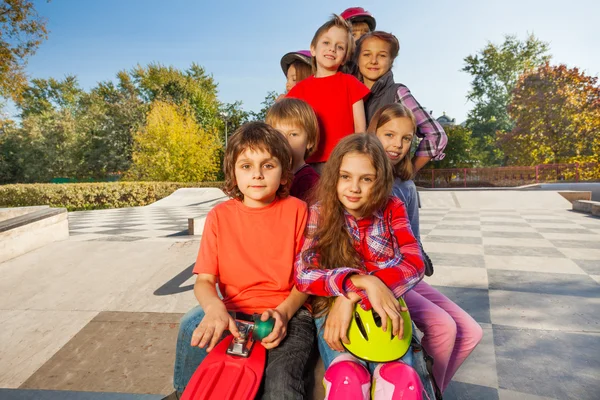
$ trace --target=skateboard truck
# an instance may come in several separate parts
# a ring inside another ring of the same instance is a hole
[[[255,341],[257,340],[261,340],[269,334],[273,330],[274,324],[274,319],[270,318],[266,321],[261,321],[259,314],[254,314],[251,321],[236,319],[236,323],[240,336],[233,339],[227,349],[226,354],[248,358],[249,356]]]
[[[255,341],[253,335],[254,327],[254,323],[250,322],[236,320],[236,325],[238,329],[240,336],[237,338],[233,338],[233,339],[227,349],[226,353],[230,355],[238,356],[247,358],[249,356]]]

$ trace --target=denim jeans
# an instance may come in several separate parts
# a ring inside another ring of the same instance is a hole
[[[306,309],[301,308],[288,323],[286,337],[278,347],[267,351],[266,365],[261,392],[261,399],[302,399],[306,397],[304,373],[308,364],[314,342],[315,328],[312,316]],[[192,375],[206,356],[206,350],[198,347],[194,347],[190,345],[193,332],[204,317],[205,313],[201,307],[197,306],[188,312],[181,320],[177,343],[174,373],[174,386],[176,391],[183,392]]]
[[[420,239],[419,214],[418,193],[415,185],[412,180],[403,181],[398,178],[395,178],[392,190],[392,195],[403,201],[407,211],[407,215],[411,226],[411,229],[415,238]]]
[[[315,318],[315,323],[317,331],[317,341],[319,352],[326,370],[336,357],[346,353],[339,352],[330,348],[324,339],[324,325],[326,320],[326,316]],[[400,359],[408,365],[412,365],[412,352],[411,349]],[[378,363],[373,363],[362,360],[357,360],[364,365],[373,373]]]

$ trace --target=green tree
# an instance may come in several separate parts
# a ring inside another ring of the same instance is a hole
[[[477,150],[481,153],[483,165],[498,165],[504,163],[504,156],[496,141],[496,132],[507,132],[513,129],[514,123],[508,114],[507,107],[511,100],[513,90],[521,74],[546,62],[550,59],[548,52],[548,44],[539,40],[533,35],[529,35],[525,41],[520,41],[514,36],[505,36],[504,42],[500,45],[489,43],[475,55],[470,55],[464,58],[465,64],[462,71],[469,73],[472,77],[471,88],[467,96],[469,100],[474,102],[474,108],[468,113],[467,127],[472,130],[473,137],[477,139]]]
[[[469,168],[480,164],[480,156],[477,152],[476,140],[472,136],[472,132],[467,128],[460,125],[447,125],[443,127],[448,137],[448,142],[444,152],[446,155],[443,160],[429,163],[430,168],[440,169],[451,168]]]
[[[263,106],[260,111],[256,112],[250,112],[250,119],[254,121],[264,121],[267,113],[269,109],[275,102],[278,96],[277,92],[273,91],[269,91],[261,104]]]
[[[152,105],[144,128],[135,134],[134,141],[133,165],[128,175],[130,179],[157,181],[190,182],[211,181],[216,179],[219,167],[218,152],[221,146],[217,137],[217,131],[201,127],[195,120],[193,108],[184,104],[180,106],[161,101],[155,101]]]
[[[499,141],[511,165],[532,165],[546,163],[562,163],[580,161],[591,161],[600,162],[600,89],[597,78],[586,75],[577,68],[569,68],[564,65],[552,66],[547,63],[521,77],[515,88],[509,108],[510,116],[516,121],[513,130],[499,135]]]
[[[25,70],[28,58],[35,53],[41,42],[47,38],[46,20],[38,16],[32,1],[26,0],[0,0],[0,97],[5,97],[17,100],[27,81]]]
[[[149,106],[143,102],[138,95],[129,75],[123,72],[117,75],[118,85],[111,82],[101,82],[88,94],[83,102],[83,110],[80,121],[80,128],[86,132],[86,142],[83,149],[85,166],[88,176],[95,178],[103,178],[110,174],[122,173],[128,170],[131,164],[134,133],[142,128]]]

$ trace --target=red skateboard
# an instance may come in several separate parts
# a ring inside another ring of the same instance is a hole
[[[217,345],[206,357],[192,376],[182,396],[181,400],[251,400],[255,398],[261,383],[266,359],[266,350],[261,344],[256,342],[261,340],[272,331],[274,323],[273,318],[265,322],[260,321],[260,316],[256,314],[253,317],[253,322],[236,320],[236,324],[241,335],[237,340],[230,334]]]

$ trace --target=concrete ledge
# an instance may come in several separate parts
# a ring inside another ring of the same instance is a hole
[[[206,215],[202,216],[193,218],[188,218],[188,235],[202,235],[202,231],[203,232],[206,219]]]
[[[597,216],[600,216],[600,202],[596,201],[576,200],[578,201],[573,202],[573,211],[583,212]]]
[[[0,263],[16,257],[55,241],[63,240],[69,237],[67,210],[62,208],[44,208],[0,222]]]
[[[4,208],[0,208],[0,222],[16,217],[27,214],[32,212],[49,208],[49,206],[45,205],[43,206],[38,206],[18,207]]]
[[[591,191],[575,191],[567,190],[565,191],[558,191],[559,194],[572,203],[578,200],[591,201],[592,194]]]

